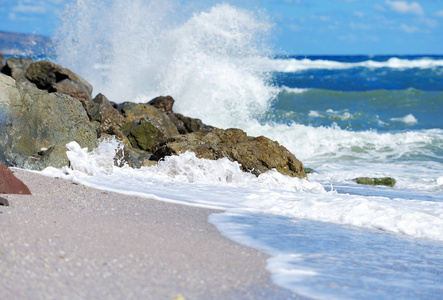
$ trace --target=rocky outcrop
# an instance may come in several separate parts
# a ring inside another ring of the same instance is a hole
[[[90,122],[87,115],[80,102],[68,95],[56,93],[48,93],[35,88],[20,84],[10,77],[0,74],[0,157],[4,159],[4,163],[23,168],[40,170],[48,166],[59,167],[69,164],[66,154],[66,143],[76,140],[82,147],[87,147],[92,150],[97,144],[97,126]]]
[[[232,161],[236,161],[240,163],[243,171],[252,173],[257,176],[269,170],[274,169],[285,175],[301,178],[306,178],[303,168],[303,164],[291,153],[287,149],[276,142],[262,136],[258,137],[253,137],[247,136],[245,132],[239,129],[215,129],[211,131],[203,131],[172,137],[158,147],[154,153],[154,156],[160,159],[166,156],[181,154],[189,150],[195,153],[197,157],[215,160],[226,157]]]
[[[6,166],[0,163],[0,194],[20,194],[31,195],[31,193],[28,187],[19,179],[12,173],[10,169],[5,167]],[[5,206],[9,205],[6,201]]]
[[[92,87],[88,82],[78,75],[73,72],[54,63],[43,61],[36,62],[32,62],[26,70],[26,78],[33,83],[40,89],[46,90],[49,92],[57,92],[69,95],[81,101],[91,100]]]
[[[358,184],[371,185],[377,186],[375,185],[380,185],[385,186],[392,187],[396,184],[396,180],[395,179],[390,177],[376,178],[362,177],[360,177],[353,180]]]
[[[206,125],[202,121],[173,112],[174,99],[170,96],[161,96],[143,104],[127,102],[120,104],[112,104],[102,93],[91,99],[92,86],[75,73],[54,63],[10,58],[2,70],[7,72],[11,77],[0,74],[0,161],[8,166],[40,170],[48,166],[61,167],[69,164],[66,154],[66,144],[74,140],[82,147],[94,148],[102,140],[114,136],[124,144],[124,150],[116,153],[116,164],[128,163],[132,168],[151,164],[170,155],[178,155],[187,151],[194,151],[199,158],[214,159],[227,158],[240,164],[242,169],[257,176],[269,170],[275,169],[285,175],[301,178],[307,178],[302,163],[284,147],[265,137],[251,137],[239,129],[221,129]]]

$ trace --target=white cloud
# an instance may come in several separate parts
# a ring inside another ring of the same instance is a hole
[[[420,29],[417,27],[413,26],[409,26],[405,24],[401,24],[400,29],[408,33],[411,33],[420,32]]]
[[[405,1],[394,1],[386,0],[386,4],[393,10],[400,13],[409,14],[424,15],[424,12],[422,8],[419,3],[415,2],[409,3]]]
[[[288,30],[289,29],[292,31],[302,31],[303,29],[304,28],[300,26],[295,24],[289,24],[288,26]]]
[[[314,20],[318,20],[323,22],[327,22],[330,21],[330,17],[329,16],[321,15],[315,15],[310,17]]]
[[[439,10],[441,11],[438,11],[434,14],[439,17],[443,17],[443,10]]]
[[[362,18],[366,15],[364,13],[359,11],[355,11],[353,14],[356,16],[360,17],[361,18]]]
[[[288,3],[292,3],[301,4],[302,2],[302,0],[284,0],[282,1]]]
[[[430,28],[437,28],[439,24],[438,21],[434,20],[435,19],[426,18],[422,18],[420,21],[425,24]]]
[[[381,5],[377,4],[375,6],[374,4],[374,9],[380,11],[384,12],[385,11],[386,11],[385,7]]]
[[[356,30],[369,30],[373,28],[373,26],[369,24],[359,23],[351,22],[349,25],[351,29]]]
[[[27,4],[30,2],[26,0],[24,4],[23,1],[19,1],[18,5],[12,8],[13,11],[19,13],[35,13],[42,14],[46,12],[46,8],[42,2],[40,1],[37,2],[37,6],[36,4]]]

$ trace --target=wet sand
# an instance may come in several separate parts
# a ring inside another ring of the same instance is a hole
[[[194,299],[300,299],[296,295],[273,284],[266,269],[266,254],[235,243],[221,235],[215,227],[207,221],[209,215],[220,211],[174,204],[94,189],[60,179],[43,176],[35,173],[14,169],[14,174],[28,186],[33,195],[0,195],[8,200],[10,207],[0,206],[0,299],[172,299],[179,294],[187,300]]]

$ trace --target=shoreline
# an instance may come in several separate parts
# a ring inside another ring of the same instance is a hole
[[[19,169],[13,169],[14,174],[28,186],[33,195],[1,195],[9,201],[10,207],[0,206],[0,265],[2,297],[10,299],[171,299],[178,294],[188,299],[301,299],[301,297],[272,283],[269,273],[266,269],[266,261],[269,256],[257,250],[240,245],[223,236],[208,220],[208,216],[223,211],[170,203],[95,189],[70,182]]]

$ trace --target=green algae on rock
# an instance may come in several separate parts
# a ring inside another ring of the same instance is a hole
[[[396,184],[396,180],[395,179],[390,177],[377,178],[361,177],[360,177],[353,180],[354,181],[358,184],[370,185],[374,185],[375,186],[380,185],[385,186],[392,187]]]

